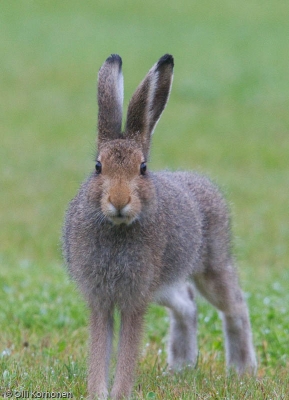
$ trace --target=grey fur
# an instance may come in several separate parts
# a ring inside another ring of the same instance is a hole
[[[122,64],[121,58],[117,54],[112,54],[105,62],[99,70],[98,79],[98,106],[99,110],[98,123],[98,147],[102,141],[103,142],[120,137],[122,121],[123,101],[123,87]]]
[[[68,208],[64,229],[64,252],[69,272],[76,281],[91,310],[88,388],[90,399],[100,398],[105,399],[108,395],[108,377],[113,329],[113,309],[118,308],[121,315],[121,324],[116,372],[113,387],[110,394],[113,399],[129,398],[131,392],[145,312],[149,303],[154,301],[169,308],[171,324],[168,348],[168,360],[171,370],[178,370],[185,366],[195,364],[197,356],[197,319],[193,284],[222,314],[225,337],[227,365],[235,368],[240,373],[256,371],[256,361],[247,307],[239,285],[237,275],[230,252],[230,236],[229,217],[226,204],[217,188],[205,177],[187,172],[153,172],[140,173],[140,166],[146,159],[152,131],[165,106],[169,94],[173,71],[173,57],[166,55],[152,68],[134,95],[128,110],[128,132],[116,138],[113,132],[106,133],[104,128],[99,137],[98,161],[102,163],[102,174],[93,173],[83,184]],[[104,111],[118,105],[113,87],[106,88],[104,81],[98,94]],[[99,126],[109,126],[106,116],[99,115]],[[148,84],[154,86],[144,91]],[[107,61],[102,68],[107,68]]]
[[[153,66],[145,78],[140,84],[133,95],[128,107],[128,113],[126,125],[126,134],[127,138],[133,138],[134,141],[139,141],[142,146],[142,150],[146,159],[148,156],[151,136],[164,108],[165,108],[170,92],[172,82],[174,62],[171,55],[166,54]]]

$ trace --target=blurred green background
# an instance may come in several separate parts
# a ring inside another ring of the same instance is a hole
[[[48,357],[67,364],[67,357],[83,358],[85,354],[86,330],[86,310],[79,295],[67,278],[62,261],[60,240],[63,217],[68,202],[75,194],[80,183],[94,167],[97,108],[96,99],[96,81],[98,69],[111,52],[122,56],[125,87],[125,109],[134,90],[152,65],[166,52],[175,57],[175,76],[169,103],[154,133],[150,168],[193,169],[208,175],[219,184],[231,206],[234,247],[243,288],[247,294],[260,366],[260,375],[273,374],[273,367],[288,367],[289,287],[288,261],[289,223],[288,191],[289,177],[288,159],[289,151],[289,3],[281,0],[161,1],[5,1],[0,3],[0,136],[0,181],[1,187],[0,208],[0,320],[3,334],[0,338],[0,355],[6,348],[11,357],[1,356],[2,374],[10,385],[23,385],[25,380],[21,366],[28,362],[21,358],[32,348],[37,357],[35,372],[45,364],[42,351],[50,347],[59,349]],[[216,315],[209,306],[200,302],[200,320],[210,313],[211,323],[200,322],[200,342],[204,345],[203,354],[210,353],[210,339],[215,345],[215,353],[222,344],[221,327]],[[153,317],[158,316],[166,327],[166,316],[157,308],[151,309],[148,325],[148,341],[152,347],[161,345],[165,331]]]

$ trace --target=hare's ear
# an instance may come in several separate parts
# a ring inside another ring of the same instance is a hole
[[[138,87],[129,103],[126,126],[126,136],[141,143],[142,148],[145,155],[147,157],[149,150],[151,136],[158,121],[166,105],[169,95],[172,82],[174,62],[172,55],[166,54],[155,64]]]
[[[122,121],[123,97],[123,86],[122,63],[121,57],[113,53],[104,63],[100,69],[98,75],[98,147],[103,142],[120,137]]]

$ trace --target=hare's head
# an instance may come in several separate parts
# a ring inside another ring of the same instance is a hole
[[[100,203],[102,214],[114,224],[129,224],[139,217],[144,210],[146,205],[154,195],[154,189],[149,177],[146,164],[149,152],[151,136],[169,97],[173,74],[173,57],[165,54],[152,68],[138,87],[129,103],[125,130],[122,134],[123,85],[122,60],[118,55],[111,55],[101,67],[98,77],[98,151],[95,176],[92,190]]]

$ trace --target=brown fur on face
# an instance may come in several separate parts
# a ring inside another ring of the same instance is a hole
[[[142,204],[140,196],[145,178],[147,177],[141,175],[140,170],[141,163],[145,161],[144,156],[140,148],[134,142],[127,139],[116,139],[104,145],[100,150],[97,159],[102,165],[102,171],[94,181],[95,191],[101,186],[100,202],[103,215],[116,225],[122,223],[129,224],[135,220],[140,214],[142,210]]]

